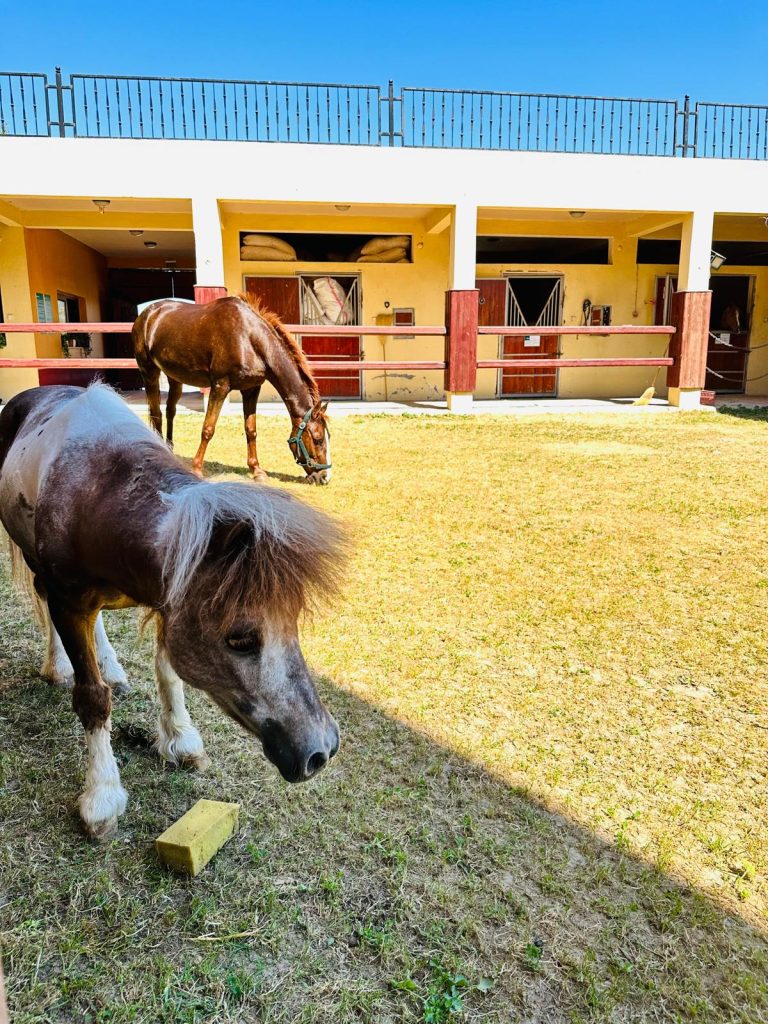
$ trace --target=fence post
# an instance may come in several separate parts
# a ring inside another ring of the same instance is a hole
[[[194,289],[194,296],[196,304],[205,304],[219,298],[226,297],[228,293],[226,287],[222,286],[208,286],[195,284]]]
[[[471,413],[477,377],[477,346],[479,311],[479,289],[457,290],[453,289],[446,292],[445,321],[446,330],[445,353],[446,366],[444,383],[448,410],[458,413]]]
[[[712,291],[681,291],[673,293],[671,307],[671,324],[677,331],[670,339],[669,354],[676,362],[667,370],[668,401],[682,409],[699,408],[701,393],[705,383]]]

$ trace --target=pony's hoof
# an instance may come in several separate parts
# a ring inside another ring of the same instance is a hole
[[[254,482],[263,483],[268,480],[268,475],[263,469],[259,468],[252,469],[252,478]]]
[[[95,842],[102,843],[114,838],[118,830],[118,821],[117,816],[100,822],[90,823],[83,822],[83,828],[88,837]]]
[[[210,765],[210,759],[205,752],[193,755],[186,755],[179,758],[179,765],[194,771],[203,772],[207,770]]]
[[[115,682],[107,681],[111,688],[114,695],[119,696],[123,696],[132,692],[133,686],[126,680],[116,680]]]
[[[192,466],[191,471],[194,475],[200,479],[203,479],[203,472],[202,467],[198,467]]]
[[[67,690],[72,690],[74,686],[74,675],[72,674],[62,676],[42,673],[42,678],[52,686],[58,689]]]

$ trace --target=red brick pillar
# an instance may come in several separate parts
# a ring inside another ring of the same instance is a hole
[[[669,354],[676,362],[667,370],[667,381],[670,404],[685,408],[699,408],[700,394],[705,382],[712,291],[681,291],[673,294],[671,306],[671,324],[677,331],[671,338]]]
[[[456,412],[471,412],[477,377],[477,349],[479,302],[479,289],[447,290],[445,320],[446,330],[445,355],[446,366],[444,383],[448,408]]]
[[[205,304],[219,298],[227,296],[227,291],[226,287],[220,286],[213,286],[195,285],[194,289],[195,301],[198,304]]]

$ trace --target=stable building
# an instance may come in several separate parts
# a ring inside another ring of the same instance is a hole
[[[701,391],[751,395],[768,394],[768,238],[764,109],[701,104],[693,108],[664,101],[576,100],[506,94],[376,90],[372,87],[116,79],[0,73],[0,157],[4,169],[0,202],[0,323],[8,324],[0,357],[11,360],[62,359],[61,366],[0,368],[0,398],[38,383],[91,380],[96,371],[68,369],[65,359],[130,357],[130,337],[107,326],[132,320],[141,304],[164,296],[200,301],[244,290],[256,294],[295,330],[310,361],[332,360],[337,366],[316,371],[322,394],[335,399],[426,401],[445,397],[444,337],[419,332],[445,323],[446,292],[474,292],[478,331],[473,372],[450,402],[456,409],[474,397],[634,397],[652,385],[675,404],[697,406]],[[654,363],[670,355],[670,336],[641,330],[669,324],[675,318],[707,340],[700,373],[681,382]],[[98,324],[95,331],[13,332],[13,324]],[[136,370],[98,370],[121,389],[141,386]],[[587,330],[629,327],[626,333],[587,334]],[[435,368],[403,369],[402,362],[432,363]],[[584,358],[600,365],[562,365]]]

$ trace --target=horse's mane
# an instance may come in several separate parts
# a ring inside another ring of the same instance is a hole
[[[299,344],[291,333],[287,330],[277,314],[265,307],[260,299],[252,293],[244,292],[237,296],[248,305],[273,331],[294,362],[299,373],[309,390],[313,403],[317,403],[320,399],[319,390],[307,360]]]
[[[337,591],[346,548],[345,533],[334,519],[282,491],[250,484],[224,482],[191,484],[163,497],[168,508],[162,522],[164,604],[170,615],[189,595],[196,573],[205,559],[210,561],[215,588],[199,603],[202,616],[210,608],[226,630],[241,616],[250,617],[261,611],[284,621],[294,620],[303,612],[312,611],[321,597],[329,597]]]

